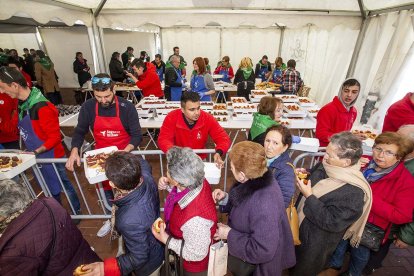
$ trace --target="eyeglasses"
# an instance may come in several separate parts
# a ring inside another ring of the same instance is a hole
[[[111,80],[110,78],[106,77],[96,77],[96,76],[91,79],[92,84],[96,84],[100,82],[103,84],[107,85],[110,84]]]
[[[397,154],[387,150],[388,151],[386,151],[379,147],[373,147],[373,151],[377,153],[378,154],[384,153],[384,156],[389,157],[397,156]]]

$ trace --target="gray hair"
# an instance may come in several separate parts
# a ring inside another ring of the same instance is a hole
[[[334,135],[330,138],[330,142],[338,148],[337,156],[341,159],[351,159],[351,165],[356,164],[361,157],[363,152],[362,147],[362,142],[350,132],[341,132]]]
[[[8,179],[0,181],[0,217],[7,218],[12,214],[25,208],[30,202],[31,198],[26,188],[22,185],[11,180]]]
[[[187,147],[183,148],[175,146],[168,150],[167,155],[167,168],[171,177],[181,185],[190,189],[190,190],[202,185],[205,176],[204,169],[204,164],[200,157],[191,149]]]
[[[174,60],[176,60],[180,61],[180,60],[179,56],[175,55],[172,55],[169,60],[171,64]]]

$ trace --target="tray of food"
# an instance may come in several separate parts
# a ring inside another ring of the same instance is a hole
[[[0,180],[7,179],[11,179],[36,164],[36,159],[34,154],[30,153],[6,153],[0,152]]]
[[[215,119],[219,122],[225,122],[229,121],[228,117],[220,116],[214,116]]]
[[[209,184],[219,184],[221,176],[221,170],[218,168],[217,167],[215,163],[205,162],[204,161],[204,165],[205,177]]]
[[[279,90],[279,88],[283,85],[279,84],[270,82],[262,82],[255,85],[255,88],[261,90]]]
[[[310,107],[315,106],[316,102],[311,99],[307,97],[299,97],[299,105],[305,107]]]
[[[202,101],[204,102],[200,102],[200,106],[202,110],[212,110],[214,105],[215,104],[211,101]]]
[[[231,97],[231,101],[233,104],[233,106],[237,104],[248,104],[248,100],[247,102],[246,98],[242,97]]]
[[[107,180],[104,168],[106,159],[112,154],[119,149],[115,146],[110,146],[112,147],[107,147],[90,151],[85,152],[84,157],[84,167],[85,175],[87,179],[90,184],[95,184]]]
[[[233,106],[233,110],[239,112],[245,112],[252,113],[257,111],[257,106],[253,104],[234,104]]]
[[[362,141],[363,143],[363,148],[368,151],[370,151],[375,142],[376,137],[378,136],[380,132],[379,131],[374,129],[370,126],[366,125],[361,125],[363,126],[354,126],[351,130],[352,133],[355,134],[364,136],[366,138]]]
[[[218,110],[227,110],[227,105],[224,103],[215,103],[213,106],[213,111]]]
[[[142,108],[156,108],[165,107],[166,100],[164,99],[154,99],[149,100],[146,99],[142,101]]]
[[[295,95],[275,95],[275,97],[279,98],[285,103],[295,103],[299,102],[299,97]]]
[[[227,110],[233,110],[233,103],[230,101],[229,100],[226,104],[227,106]]]
[[[137,109],[136,107],[138,115],[148,115],[153,112],[153,109],[147,108],[138,107]]]
[[[249,120],[253,120],[253,112],[248,112],[235,111],[232,115],[232,120],[244,120],[242,121]]]
[[[277,122],[281,125],[289,128],[290,127],[290,123],[288,119],[281,119],[278,121]]]
[[[294,103],[290,103],[288,104],[284,104],[284,109],[288,116],[296,115],[295,117],[299,116],[301,117],[305,117],[307,113],[305,113],[307,112],[298,105]]]
[[[213,110],[211,114],[214,116],[223,116],[227,117],[229,116],[229,112],[225,110],[217,110],[219,111]]]
[[[316,106],[312,106],[314,107],[308,108],[306,109],[308,113],[309,117],[314,118],[316,118],[318,113],[320,109],[320,108]]]

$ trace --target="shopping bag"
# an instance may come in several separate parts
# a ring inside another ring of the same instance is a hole
[[[208,276],[221,276],[226,275],[227,271],[227,267],[228,249],[227,243],[223,242],[224,241],[220,241],[210,246],[209,255],[208,272]]]
[[[292,199],[287,209],[286,209],[288,220],[291,230],[293,238],[294,244],[295,245],[300,245],[301,243],[299,237],[299,221],[297,211],[295,206],[294,205],[293,199]]]

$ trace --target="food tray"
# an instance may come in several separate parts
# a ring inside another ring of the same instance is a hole
[[[0,180],[7,179],[11,179],[16,176],[23,172],[29,168],[36,164],[36,159],[34,154],[27,153],[27,154],[22,153],[16,154],[18,153],[6,153],[0,152],[0,156],[4,156],[11,157],[17,156],[21,161],[22,162],[15,167],[7,168],[0,168]]]
[[[366,139],[362,141],[363,145],[363,148],[367,149],[367,150],[372,148],[375,142],[376,137],[380,134],[380,131],[377,130],[368,125],[364,125],[360,126],[354,126],[351,130],[352,133],[355,134],[362,134],[366,136]]]
[[[314,101],[311,99],[307,97],[299,97],[299,105],[305,107],[311,107],[316,105],[315,101]]]
[[[210,113],[214,116],[222,116],[227,117],[229,116],[229,112],[225,110],[214,110]]]
[[[209,184],[219,184],[221,176],[221,170],[218,168],[217,167],[215,163],[205,162],[204,163],[204,167],[205,177]]]
[[[279,98],[285,103],[294,103],[299,102],[299,97],[295,95],[275,95],[275,97]]]
[[[290,149],[303,151],[310,152],[318,152],[319,148],[319,140],[315,138],[300,137],[301,141],[301,142],[297,144],[293,142],[290,148]]]
[[[262,98],[268,96],[270,96],[266,90],[251,90],[251,96],[254,96],[254,98]]]
[[[290,127],[290,121],[287,119],[280,119],[282,120],[278,121],[279,124],[284,126],[288,128]]]
[[[307,114],[305,110],[303,109],[298,105],[294,103],[290,103],[288,104],[284,104],[284,111],[289,115],[287,116],[296,115],[306,117]]]
[[[227,105],[224,103],[215,103],[213,106],[213,111],[220,111],[218,110],[222,111],[227,110]]]
[[[164,99],[157,99],[153,100],[144,100],[142,103],[142,108],[156,108],[165,107],[166,100]]]
[[[223,78],[223,75],[221,74],[214,74],[213,73],[212,78],[215,79]]]
[[[157,113],[157,116],[154,117],[154,120],[157,121],[164,121],[164,120],[166,116],[165,114],[161,114]]]
[[[247,98],[241,97],[231,97],[231,102],[233,103],[233,107],[235,104],[246,104],[248,103],[246,99]]]
[[[105,174],[105,172],[101,167],[93,168],[88,167],[86,160],[88,156],[96,155],[100,153],[103,153],[110,154],[119,150],[116,146],[109,146],[111,147],[107,147],[90,151],[85,152],[84,157],[84,167],[85,175],[87,179],[90,184],[94,184],[107,180],[107,178]]]
[[[138,107],[137,109],[138,115],[148,115],[153,112],[152,109],[148,108],[144,108]]]
[[[214,103],[212,101],[209,101],[205,102],[200,102],[200,106],[202,110],[212,110],[213,108]]]
[[[237,121],[237,120],[241,120],[245,121],[246,120],[253,120],[253,113],[249,112],[233,112],[232,119],[232,120]]]
[[[252,113],[257,111],[257,106],[253,104],[233,104],[233,110],[236,112],[247,112]]]
[[[229,117],[225,116],[214,116],[215,119],[219,122],[227,122],[229,121]]]

